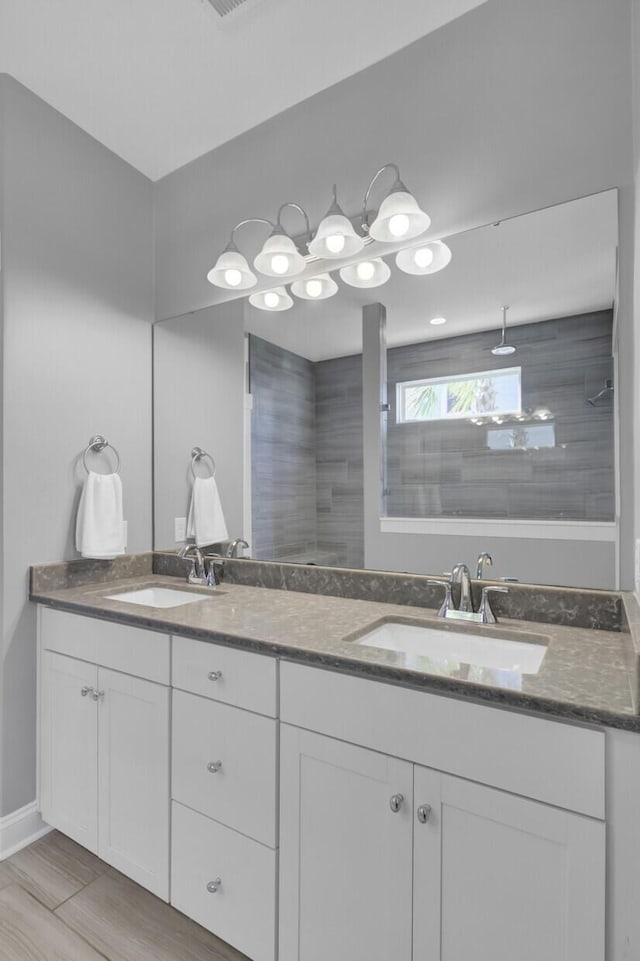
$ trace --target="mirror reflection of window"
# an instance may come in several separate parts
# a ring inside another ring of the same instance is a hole
[[[595,406],[589,402],[593,390],[612,377],[613,313],[611,309],[513,326],[509,337],[517,346],[518,366],[480,367],[496,338],[493,330],[390,348],[387,352],[389,410],[386,441],[386,508],[388,517],[436,517],[610,521],[615,517],[614,421],[613,391],[608,391]]]
[[[405,423],[465,418],[475,415],[505,415],[521,413],[521,367],[504,370],[493,370],[400,383],[396,384],[396,423]]]

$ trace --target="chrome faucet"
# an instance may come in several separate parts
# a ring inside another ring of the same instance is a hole
[[[444,599],[438,613],[438,617],[449,618],[457,618],[484,624],[494,624],[497,620],[489,602],[489,593],[508,593],[508,588],[490,585],[483,587],[480,605],[477,612],[474,612],[471,591],[470,571],[465,563],[459,563],[454,566],[448,581],[428,579],[427,584],[443,587],[445,591]],[[456,608],[452,598],[452,585],[460,583],[460,598],[458,607]]]
[[[451,574],[451,584],[459,583],[461,590],[458,610],[462,612],[473,612],[473,607],[471,593],[471,584],[469,568],[463,563],[458,563],[453,568]]]
[[[485,570],[487,566],[492,566],[493,564],[492,556],[488,552],[484,551],[478,555],[476,570],[476,579],[483,579],[485,576]]]
[[[250,545],[247,542],[247,541],[241,538],[235,538],[230,544],[227,549],[225,556],[230,559],[237,557],[237,549],[240,545],[243,548],[248,549]]]
[[[206,585],[208,582],[202,553],[196,545],[187,545],[178,552],[178,557],[191,560],[191,567],[187,576],[187,582],[190,584],[197,584]]]

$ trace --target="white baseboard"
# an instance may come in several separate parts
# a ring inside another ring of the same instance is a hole
[[[4,860],[51,831],[53,829],[43,821],[37,809],[37,802],[34,801],[0,819],[0,861]]]

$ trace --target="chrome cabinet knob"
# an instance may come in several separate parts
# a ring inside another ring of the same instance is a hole
[[[221,878],[217,876],[217,878],[207,883],[207,891],[210,893],[217,893],[217,892],[221,886]]]
[[[398,793],[391,796],[389,803],[390,808],[393,813],[398,813],[400,810],[404,801],[404,794]]]
[[[417,807],[417,818],[420,823],[425,824],[429,820],[432,809],[430,804],[424,804]]]
[[[220,671],[209,671],[208,676],[209,680],[213,681],[217,681],[221,679],[222,677],[222,672]]]
[[[91,696],[93,700],[97,702],[100,698],[103,698],[105,694],[104,690],[98,690],[92,689],[92,691]]]
[[[219,772],[222,766],[222,762],[219,760],[215,761],[212,761],[207,764],[207,770],[211,773],[215,773]]]
[[[93,692],[93,688],[89,686],[83,686],[80,693],[82,697],[86,697],[89,693]]]

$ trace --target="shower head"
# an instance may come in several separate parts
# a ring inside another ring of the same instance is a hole
[[[505,356],[513,354],[516,352],[516,347],[511,345],[506,344],[506,313],[509,308],[506,305],[501,308],[503,314],[502,323],[502,334],[500,343],[491,349],[491,353],[495,356]]]
[[[604,387],[595,395],[587,399],[587,403],[595,407],[599,400],[608,395],[613,394],[614,390],[612,379],[606,379],[604,383]]]

